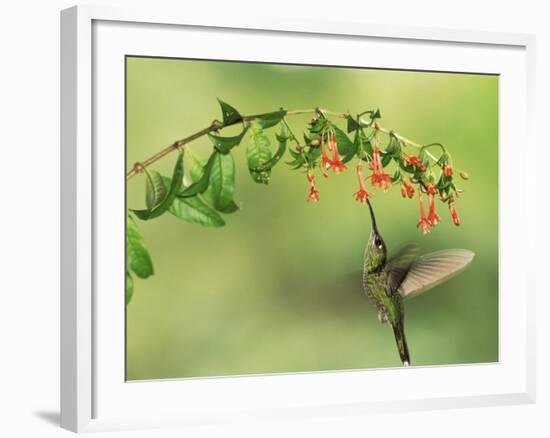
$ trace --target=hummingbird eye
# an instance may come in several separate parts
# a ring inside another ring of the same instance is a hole
[[[377,237],[375,240],[375,243],[376,247],[381,248],[382,248],[383,244],[383,243],[380,238]]]

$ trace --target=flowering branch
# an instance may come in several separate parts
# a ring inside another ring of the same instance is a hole
[[[133,168],[127,174],[127,179],[131,178],[137,174],[143,172],[144,169],[170,153],[177,150],[187,144],[212,132],[218,132],[227,127],[232,126],[241,122],[251,122],[256,120],[260,120],[274,113],[263,113],[265,114],[249,115],[242,116],[240,120],[237,120],[230,123],[225,123],[215,120],[207,127],[185,138],[178,140],[145,160],[141,162],[135,163]],[[320,108],[308,109],[286,111],[286,116],[321,113],[325,115],[340,118],[348,118],[350,115],[346,112],[335,112]],[[421,149],[423,146],[407,138],[387,129],[376,123],[373,128],[383,133],[388,134],[393,133],[398,140],[408,145]],[[432,160],[437,161],[437,159],[432,153],[425,152]],[[285,117],[281,120],[291,132]],[[369,125],[362,117],[360,120],[362,124]],[[299,140],[292,134],[291,138],[297,142]]]
[[[127,225],[127,251],[128,255],[127,284],[127,301],[131,298],[133,291],[133,273],[143,279],[153,274],[153,265],[137,229],[135,218],[145,221],[156,218],[167,212],[185,221],[206,226],[219,227],[225,224],[223,216],[239,210],[238,204],[234,201],[235,167],[232,151],[247,135],[246,158],[250,175],[256,183],[268,184],[272,170],[288,152],[292,158],[288,165],[305,173],[309,189],[306,200],[315,203],[320,202],[320,192],[316,185],[316,171],[328,178],[331,170],[336,176],[348,170],[348,162],[356,160],[356,172],[359,189],[353,195],[358,203],[367,204],[374,194],[368,191],[365,182],[369,180],[373,187],[385,192],[399,183],[403,198],[411,199],[417,191],[421,214],[417,226],[426,235],[441,219],[435,207],[436,199],[448,204],[454,225],[460,224],[455,202],[461,192],[455,185],[452,159],[446,147],[440,143],[419,144],[380,125],[380,110],[367,110],[354,117],[348,112],[335,112],[320,108],[293,110],[280,109],[272,112],[252,115],[241,115],[233,106],[219,100],[223,120],[215,120],[207,127],[166,147],[142,162],[137,162],[127,174],[128,180],[141,173],[146,174],[146,210],[129,210]],[[152,169],[150,165],[178,150],[178,157],[171,177],[164,176]],[[287,116],[312,114],[301,141],[287,123]],[[208,160],[198,156],[187,146],[191,142],[205,136],[212,142],[213,148]],[[238,135],[226,137],[219,134],[226,128],[240,124],[243,128]],[[279,126],[279,133],[274,135],[278,147],[274,150],[265,130]],[[345,119],[346,129],[341,129],[332,119]],[[415,153],[405,153],[407,146],[415,147]],[[188,171],[184,182],[184,157]],[[469,179],[466,173],[458,172],[463,179]],[[294,143],[294,148],[286,148],[289,141]],[[440,155],[434,154],[433,148],[439,148]],[[388,173],[389,167],[393,167],[393,176]],[[369,175],[364,174],[365,167],[371,171]],[[424,203],[424,195],[427,199],[427,209]]]

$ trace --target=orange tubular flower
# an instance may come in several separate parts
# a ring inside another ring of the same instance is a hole
[[[307,197],[307,202],[313,201],[314,202],[318,202],[319,200],[319,191],[316,189],[315,184],[315,177],[313,173],[309,171],[308,170],[307,177],[307,178],[310,184],[310,190]]]
[[[372,175],[370,176],[373,187],[380,188],[385,192],[391,185],[391,179],[390,175],[386,174],[380,160],[380,153],[379,149],[376,145],[373,150],[373,160],[369,164],[369,166],[373,171]]]
[[[435,195],[431,194],[428,195],[429,203],[429,212],[428,217],[427,219],[430,225],[433,226],[437,224],[440,220],[440,216],[438,214],[435,210]]]
[[[354,195],[356,200],[361,203],[366,204],[368,199],[374,195],[367,191],[364,183],[364,179],[362,171],[363,167],[360,160],[357,167],[357,174],[359,186],[359,190]]]
[[[455,225],[458,226],[460,225],[460,221],[456,210],[456,206],[455,202],[453,198],[452,197],[449,201],[449,205],[451,216]]]
[[[421,217],[417,224],[417,228],[421,227],[421,228],[423,235],[425,235],[429,233],[430,229],[430,224],[426,215],[422,197],[422,194],[420,190],[418,190],[419,196],[419,202]]]
[[[424,172],[426,169],[424,165],[421,161],[418,156],[412,156],[404,155],[403,158],[406,162],[414,167],[416,167],[419,171]]]
[[[320,164],[324,176],[327,176],[324,171],[330,169],[332,166],[332,160],[327,156],[325,148],[324,133],[321,138],[321,146],[322,156]]]
[[[401,182],[401,193],[404,199],[405,198],[407,197],[411,199],[414,196],[415,190],[410,182],[408,182],[403,179]]]
[[[329,147],[332,151],[332,159],[331,163],[332,167],[336,174],[340,173],[347,169],[345,165],[340,159],[337,145],[336,136],[333,134],[329,136]]]

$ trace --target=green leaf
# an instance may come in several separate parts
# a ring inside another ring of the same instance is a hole
[[[350,133],[360,128],[361,126],[355,119],[348,114],[346,118],[347,120],[347,132]]]
[[[126,305],[127,303],[128,305],[132,298],[134,290],[134,285],[133,278],[130,272],[127,269],[126,274]]]
[[[394,183],[394,184],[401,181],[402,180],[402,176],[400,170],[398,169],[397,168],[392,177],[392,183]]]
[[[430,165],[429,158],[425,150],[423,149],[422,148],[419,154],[419,159],[427,170]]]
[[[166,196],[167,192],[162,180],[162,176],[156,171],[149,171],[145,167],[146,179],[146,203],[148,210],[152,210],[159,205]]]
[[[322,152],[320,147],[315,147],[317,148],[309,148],[309,149],[305,155],[306,155],[306,159],[311,165],[315,165],[316,161],[321,157]]]
[[[266,129],[276,125],[283,119],[287,112],[286,108],[281,110],[264,114],[256,120],[258,124],[262,129]]]
[[[377,110],[371,115],[371,120],[380,119],[381,117],[381,113],[379,109],[375,109]]]
[[[291,156],[295,159],[299,158],[302,155],[301,152],[295,151],[297,150],[290,149],[288,150]]]
[[[226,224],[225,222],[219,213],[207,204],[198,196],[192,196],[194,197],[182,198],[176,198],[169,210],[171,214],[189,223],[213,227],[220,227]]]
[[[303,166],[306,162],[304,158],[301,155],[299,158],[289,162],[284,163],[292,167],[292,169],[298,169]]]
[[[385,152],[393,158],[399,161],[402,155],[402,150],[400,142],[398,140],[393,133],[390,133],[390,138],[388,146],[386,148]]]
[[[345,164],[346,163],[352,159],[357,153],[358,152],[360,147],[361,147],[361,142],[360,135],[359,131],[356,131],[355,137],[352,146],[342,160]]]
[[[278,148],[274,155],[266,162],[253,170],[256,172],[269,171],[278,163],[283,156],[286,151],[287,146],[288,134],[286,127],[282,125],[280,134],[275,134],[278,141]]]
[[[255,170],[269,161],[272,157],[272,153],[270,147],[270,142],[268,138],[260,127],[254,128],[254,134],[250,142],[247,147],[247,158],[250,175],[255,182],[267,184],[270,176],[270,170],[265,170],[257,171]]]
[[[226,125],[233,124],[242,120],[240,113],[232,106],[218,98],[218,101],[221,108],[223,119],[223,123]]]
[[[210,175],[210,185],[212,189],[212,198],[214,207],[218,210],[223,209],[229,205],[233,198],[235,178],[235,165],[233,157],[231,154],[223,155],[219,153],[215,152],[215,156]]]
[[[158,217],[167,211],[179,192],[183,182],[184,169],[183,164],[183,153],[180,149],[171,180],[171,184],[166,195],[160,204],[152,210],[132,210],[137,217],[142,220],[149,220]]]
[[[198,180],[177,194],[177,198],[187,198],[192,197],[198,194],[205,192],[209,186],[210,174],[216,158],[217,153],[215,150],[211,155],[206,164],[202,169],[202,174]]]
[[[449,159],[449,156],[447,152],[444,152],[440,157],[437,162],[438,165],[442,166],[446,165]]]
[[[362,129],[358,131],[361,141],[361,148],[369,157],[373,157],[374,151],[372,145],[372,144],[365,133],[366,132]],[[360,157],[363,158],[365,157]]]
[[[131,216],[127,214],[126,231],[126,249],[129,267],[139,278],[146,278],[154,274],[153,264],[149,253],[145,247],[141,236],[135,222]]]
[[[207,161],[201,157],[200,157],[194,152],[190,149],[186,149],[186,156],[185,162],[190,180],[193,183],[197,182],[202,176],[204,172],[203,169]]]
[[[230,214],[235,212],[239,210],[240,209],[239,205],[235,203],[235,201],[231,200],[228,205],[222,209],[218,210],[221,212],[225,214]]]
[[[318,136],[317,138],[319,138],[321,133],[326,129],[329,123],[326,119],[317,119],[316,123],[312,123],[308,124],[310,133],[315,134],[319,135]]]
[[[451,186],[452,183],[453,185],[453,179],[452,177],[448,177],[442,174],[436,186],[438,189],[443,190]]]
[[[304,155],[299,154],[294,160],[284,163],[290,166],[294,169],[296,169],[302,167],[305,163],[306,162],[303,156]]]
[[[365,138],[361,140],[361,146],[363,150],[364,151],[371,157],[373,157],[374,151],[373,152],[373,147],[371,142]]]
[[[189,148],[186,151],[186,162],[188,173],[189,178],[192,183],[196,183],[202,178],[207,160],[199,156],[193,152]],[[213,198],[212,189],[211,185],[208,185],[207,189],[201,193],[201,197],[210,205],[213,205]],[[168,182],[165,181],[165,184],[169,186],[170,182],[168,178]]]
[[[353,144],[349,138],[346,133],[336,126],[332,125],[336,138],[338,148],[338,152],[342,155],[348,156],[347,155],[353,148]]]
[[[383,167],[385,167],[391,162],[392,158],[393,158],[391,154],[385,153],[387,154],[384,154],[381,160],[381,163]]]
[[[231,149],[239,144],[249,128],[248,124],[242,131],[239,135],[230,137],[223,137],[214,135],[209,133],[208,137],[212,142],[216,150],[223,154],[229,153]]]

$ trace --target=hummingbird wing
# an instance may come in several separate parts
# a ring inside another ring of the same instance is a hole
[[[417,257],[418,251],[418,246],[414,243],[406,243],[397,250],[388,261],[386,266],[387,276],[387,286],[386,290],[392,294],[397,291],[407,276]]]
[[[398,291],[403,298],[411,298],[446,281],[464,270],[473,259],[475,255],[472,251],[461,249],[454,249],[435,252],[423,256],[414,261],[410,267],[404,279],[398,288]]]

